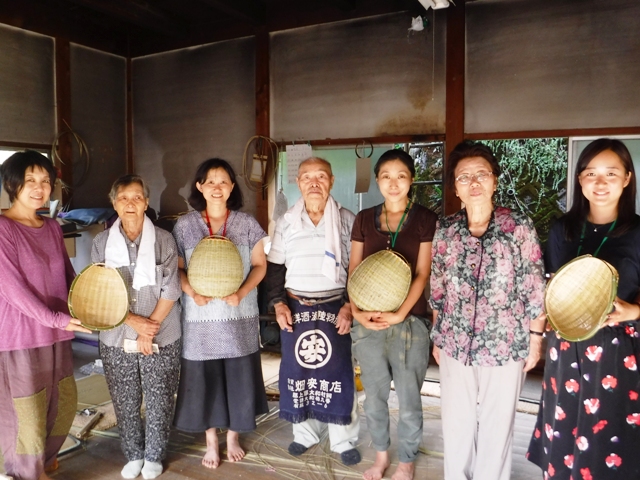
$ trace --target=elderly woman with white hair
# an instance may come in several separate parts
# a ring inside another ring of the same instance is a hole
[[[149,190],[142,178],[136,175],[125,175],[115,180],[109,196],[119,218],[110,229],[95,237],[92,253],[92,262],[103,262],[118,269],[125,279],[131,302],[130,311],[122,326],[100,333],[100,352],[119,427],[123,451],[128,461],[121,472],[122,478],[133,479],[142,473],[144,479],[154,479],[163,472],[162,461],[166,453],[179,377],[181,344],[180,305],[177,301],[181,292],[176,243],[170,233],[155,226],[145,214],[149,201]],[[140,411],[144,393],[146,408],[146,428],[143,424]],[[137,351],[124,350],[125,343],[137,346]]]

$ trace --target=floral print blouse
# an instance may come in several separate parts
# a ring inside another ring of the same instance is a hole
[[[432,333],[433,342],[443,353],[465,365],[482,366],[501,366],[512,360],[519,361],[527,358],[529,347],[529,323],[542,312],[545,282],[541,248],[533,223],[527,216],[503,207],[496,207],[486,231],[481,237],[474,237],[468,229],[466,209],[439,220],[433,241],[430,306],[439,312]]]

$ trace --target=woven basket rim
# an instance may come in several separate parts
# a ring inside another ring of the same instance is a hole
[[[600,259],[589,254],[586,254],[575,258],[568,262],[560,268],[546,286],[545,291],[545,309],[549,323],[559,336],[566,340],[574,342],[586,340],[593,337],[601,327],[612,308],[613,302],[617,295],[617,290],[619,279],[619,275],[616,269],[610,264],[604,260]],[[583,262],[588,259],[592,259],[602,263],[608,268],[611,273],[611,284],[605,286],[610,288],[608,301],[597,321],[594,320],[594,325],[583,335],[577,336],[573,336],[563,331],[561,326],[558,323],[558,319],[554,319],[552,314],[549,311],[547,299],[550,291],[562,277],[562,272],[566,272],[570,269],[575,267],[576,263]]]
[[[189,266],[187,269],[187,277],[192,287],[198,294],[214,298],[221,298],[234,293],[241,287],[244,280],[244,266],[240,252],[237,246],[227,237],[219,235],[208,235],[210,236],[203,237],[194,248],[189,262]],[[224,295],[219,294],[209,295],[203,290],[198,291],[199,287],[193,277],[193,258],[197,250],[208,241],[212,241],[212,240],[224,242],[227,245],[231,245],[236,256],[237,263],[236,267],[239,267],[239,272],[240,274],[233,285],[238,285],[233,292],[230,291]]]
[[[352,287],[351,279],[359,272],[367,260],[371,259],[377,256],[390,253],[393,254],[401,260],[408,269],[410,278],[406,288],[402,293],[403,299],[393,311],[397,311],[406,299],[410,289],[412,278],[411,265],[402,254],[392,249],[388,248],[376,252],[363,259],[349,275],[349,280],[347,283],[347,290],[350,297],[357,297],[352,290],[349,289],[354,287]],[[356,299],[352,299],[358,308],[361,308]]]
[[[89,265],[82,269],[82,271],[75,277],[69,290],[67,303],[71,317],[79,319],[73,309],[72,300],[73,293],[77,283],[84,273],[95,267],[103,268],[107,268],[116,272],[120,278],[124,287],[123,291],[126,295],[127,301],[127,309],[122,319],[112,326],[97,326],[86,323],[80,319],[83,327],[96,331],[102,331],[111,330],[121,325],[126,319],[128,315],[131,301],[125,279],[117,268],[110,267],[102,262],[97,262]]]
[[[402,254],[392,249],[388,248],[389,249],[384,249],[373,253],[367,257],[362,260],[351,273],[348,278],[350,278],[355,275],[358,270],[363,264],[366,260],[374,256],[389,252],[394,254],[402,259],[409,268],[411,268],[411,264],[407,260]]]

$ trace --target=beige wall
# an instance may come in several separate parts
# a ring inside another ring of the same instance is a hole
[[[467,4],[466,133],[614,127],[640,126],[640,10],[640,2],[636,0],[480,0]]]
[[[151,189],[151,206],[165,215],[187,211],[188,188],[198,164],[211,157],[219,157],[229,161],[238,175],[242,170],[242,158],[246,143],[255,131],[255,42],[252,37],[133,59],[134,153],[136,171],[149,182]],[[245,211],[255,213],[255,194],[247,190],[240,180],[245,200]]]
[[[333,138],[355,138],[394,135],[436,133],[444,133],[445,115],[444,38],[446,30],[446,13],[429,11],[426,15],[430,23],[427,29],[409,34],[411,18],[407,12],[278,32],[271,35],[271,135],[278,140],[303,140]]]
[[[126,62],[124,58],[73,44],[70,49],[71,77],[71,115],[74,129],[86,142],[89,152],[89,171],[83,183],[79,184],[83,175],[84,164],[80,163],[77,150],[75,152],[73,176],[74,182],[73,204],[75,208],[109,207],[108,193],[111,185],[116,178],[126,172]]]
[[[15,142],[50,144],[55,134],[54,48],[53,38],[0,24],[0,140]]]

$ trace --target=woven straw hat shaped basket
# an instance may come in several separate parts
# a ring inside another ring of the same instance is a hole
[[[202,239],[195,248],[190,259],[187,274],[190,285],[200,295],[216,298],[221,298],[235,293],[242,284],[244,279],[244,270],[241,256],[236,246],[227,238],[220,236],[210,236]]]
[[[117,269],[111,268],[102,263],[95,263],[85,268],[73,281],[68,298],[68,307],[72,316],[81,320],[83,326],[92,330],[107,330],[119,326],[127,317],[130,305],[128,291],[125,281]]]
[[[412,278],[411,267],[401,254],[390,250],[382,250],[369,256],[357,266],[350,276],[347,286],[349,297],[362,311],[383,312],[394,312],[401,306],[408,294]]]
[[[570,341],[576,341],[585,340],[592,337],[602,325],[611,311],[617,292],[619,277],[617,270],[607,262],[590,255],[585,255],[572,260],[558,270],[546,287],[545,298],[545,308],[549,322],[561,337]]]

